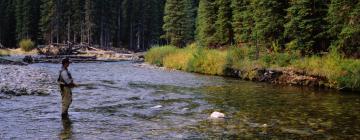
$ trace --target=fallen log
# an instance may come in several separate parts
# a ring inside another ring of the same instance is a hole
[[[82,62],[96,62],[98,61],[96,56],[86,56],[70,55],[58,55],[54,56],[45,56],[35,57],[33,61],[35,62],[33,63],[60,63],[64,58],[68,58],[73,62],[77,62],[75,63]]]

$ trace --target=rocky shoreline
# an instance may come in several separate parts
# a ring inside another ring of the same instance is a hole
[[[47,72],[46,70],[29,66],[11,65],[0,65],[0,99],[3,98],[11,98],[12,96],[33,95],[47,95],[53,92],[53,90],[56,90],[56,82],[55,84],[56,79]]]
[[[307,75],[305,71],[300,71],[293,69],[285,68],[279,69],[254,69],[249,71],[241,70],[236,70],[232,69],[226,70],[225,75],[226,76],[243,79],[243,80],[247,80],[261,82],[265,82],[273,84],[286,85],[302,86],[306,87],[323,88],[327,88],[331,87],[326,77]]]

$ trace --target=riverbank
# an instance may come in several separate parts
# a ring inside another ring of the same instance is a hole
[[[341,90],[352,90],[356,91],[360,90],[360,60],[345,58],[336,52],[334,51],[322,56],[313,56],[303,57],[297,53],[291,52],[267,52],[264,50],[260,50],[258,55],[256,54],[256,50],[248,47],[233,47],[222,50],[209,49],[197,47],[195,43],[185,48],[178,48],[171,46],[165,46],[155,47],[149,50],[145,56],[145,61],[151,64],[184,71],[191,72],[214,75],[235,77],[247,80],[265,82],[277,84],[281,84],[305,86],[324,88],[331,88]]]
[[[144,61],[144,52],[137,52],[137,53],[125,50],[119,50],[121,49],[116,50],[116,48],[112,48],[108,50],[105,50],[92,47],[84,48],[77,50],[80,53],[78,54],[61,55],[54,52],[59,52],[60,48],[53,47],[43,48],[42,47],[42,51],[38,51],[38,48],[31,51],[27,52],[19,48],[17,49],[0,49],[0,64],[9,64],[22,65],[28,63],[60,63],[61,59],[66,57],[70,58],[74,62],[106,62],[129,61],[135,61],[140,62]],[[16,59],[16,61],[7,59],[7,58],[16,56],[18,58],[23,57],[20,59]],[[25,63],[21,62],[24,61]]]

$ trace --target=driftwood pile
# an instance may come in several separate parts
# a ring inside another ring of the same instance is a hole
[[[110,48],[104,49],[96,48],[84,43],[75,45],[71,43],[66,44],[53,44],[45,46],[39,46],[38,49],[39,53],[43,56],[39,56],[32,58],[24,58],[24,61],[30,63],[59,63],[63,58],[67,57],[74,62],[109,62],[129,60],[134,61],[143,61],[144,57],[143,58],[144,53],[135,53],[122,49],[108,49]]]
[[[106,50],[93,47],[87,47],[87,48],[79,50],[80,53],[86,56],[96,56],[98,59],[103,60],[138,60],[142,57],[137,56],[139,55],[139,53],[135,53],[123,52],[120,53],[116,51],[112,50]]]
[[[80,54],[82,53],[78,50],[86,48],[90,45],[85,44],[81,44],[73,45],[72,43],[64,44],[56,43],[52,43],[54,44],[46,45],[42,45],[38,46],[38,50],[40,54],[45,55],[75,55]]]
[[[67,44],[53,44],[45,46],[38,46],[38,51],[40,55],[30,56],[25,56],[21,62],[13,60],[5,59],[0,59],[0,64],[25,65],[31,63],[60,63],[63,58],[69,58],[71,61],[76,63],[81,62],[81,63],[88,62],[105,62],[128,61],[144,61],[144,53],[135,53],[122,49],[109,48],[107,49],[102,49],[90,46],[86,44],[82,44],[74,45],[69,43]]]

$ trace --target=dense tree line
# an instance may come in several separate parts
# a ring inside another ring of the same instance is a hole
[[[84,43],[94,45],[98,45],[102,47],[126,47],[135,50],[143,50],[154,44],[159,44],[161,41],[163,19],[165,0],[0,0],[0,43],[8,47],[16,47],[17,43],[22,39],[30,39],[34,41],[38,44],[63,43]]]
[[[224,47],[232,45],[241,45],[255,46],[258,48],[264,48],[272,51],[274,46],[283,50],[297,50],[303,55],[320,53],[329,50],[330,46],[334,46],[349,54],[354,53],[360,53],[360,45],[359,38],[360,28],[359,24],[360,20],[360,1],[344,0],[200,0],[197,11],[195,39],[202,46],[213,48]],[[179,29],[180,26],[173,23],[171,19],[175,20],[180,18],[180,14],[165,16],[165,32],[174,33],[173,31],[167,31],[166,29]],[[181,41],[187,43],[194,40],[181,39]],[[175,0],[167,0],[169,4]],[[179,44],[171,42],[171,44],[179,46]],[[170,40],[177,37],[170,38]]]
[[[247,45],[272,50],[275,45],[283,50],[298,50],[304,55],[324,52],[329,50],[330,46],[335,46],[347,53],[359,52],[360,38],[360,2],[352,0],[0,0],[0,42],[5,46],[14,47],[20,39],[29,38],[39,44],[60,43],[84,43],[106,47],[126,47],[137,50],[144,50],[154,44],[168,43],[181,47],[189,43],[196,41],[202,46],[213,48],[225,47],[232,45]]]

